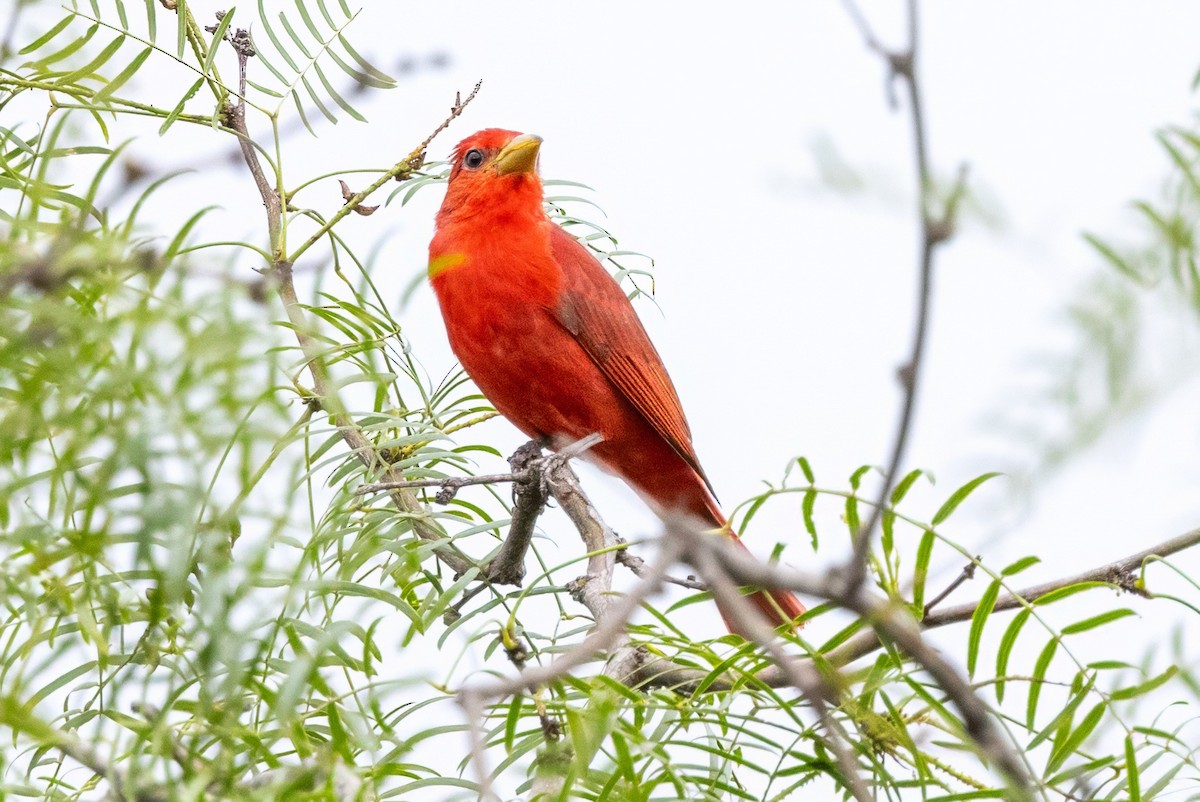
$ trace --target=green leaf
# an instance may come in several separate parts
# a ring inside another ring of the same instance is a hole
[[[896,514],[891,510],[886,510],[880,515],[881,529],[881,550],[886,555],[892,554],[894,550],[894,526],[896,518]]]
[[[306,76],[301,76],[301,83],[304,87],[313,103],[316,107],[326,118],[330,123],[337,124],[337,118],[329,111],[321,100],[319,95],[317,94]]]
[[[258,0],[258,10],[260,19],[267,34],[276,51],[285,61],[294,73],[298,74],[301,70],[296,63],[291,57],[288,48],[285,48],[276,33],[267,15],[264,5],[264,0]]]
[[[1149,278],[1141,273],[1130,261],[1119,254],[1110,246],[1094,235],[1085,232],[1082,237],[1107,261],[1120,272],[1142,286],[1148,286]]]
[[[112,79],[94,96],[93,100],[98,104],[105,102],[120,88],[132,78],[153,51],[153,47],[146,47],[116,76]]]
[[[73,21],[74,15],[68,15],[62,19],[52,27],[44,34],[35,39],[35,40],[18,51],[18,55],[27,55],[38,50],[60,33]],[[91,29],[94,33],[95,26]]]
[[[183,246],[189,233],[204,215],[218,207],[214,205],[209,205],[192,214],[176,234],[163,253],[162,258],[164,263],[170,263],[175,257]]]
[[[998,472],[989,472],[975,478],[968,482],[953,493],[932,518],[932,525],[935,526],[946,520],[971,493],[982,484],[992,478],[1002,475]]]
[[[1001,571],[1001,575],[1006,577],[1013,576],[1036,564],[1040,563],[1040,558],[1033,556],[1026,556],[1012,563]]]
[[[343,48],[360,67],[361,69],[380,81],[395,84],[395,79],[375,67],[360,55],[354,49],[343,35],[340,32],[337,37],[339,43]],[[350,16],[348,9],[347,16]]]
[[[861,521],[858,512],[858,498],[852,495],[845,498],[844,513],[846,523],[852,538],[859,536],[861,525]]]
[[[342,109],[353,118],[361,122],[367,122],[367,119],[345,100],[336,90],[329,81],[318,63],[314,63],[313,68],[327,93],[335,102]]]
[[[1125,737],[1125,754],[1126,762],[1125,766],[1127,785],[1129,796],[1129,802],[1141,802],[1140,781],[1136,755],[1131,734]]]
[[[1196,196],[1200,196],[1200,181],[1195,174],[1193,162],[1178,149],[1170,140],[1166,132],[1160,132],[1156,136],[1162,147],[1166,150],[1178,169],[1184,176]]]
[[[1031,603],[1038,606],[1044,606],[1093,588],[1102,587],[1111,587],[1108,583],[1096,581],[1088,581],[1079,583],[1056,589],[1048,593],[1031,600]]]
[[[809,532],[812,547],[815,552],[818,548],[818,536],[813,514],[815,503],[817,496],[817,491],[813,489],[805,490],[802,505],[802,511],[805,528]]]
[[[1116,620],[1135,615],[1133,610],[1126,608],[1114,609],[1067,626],[1062,629],[1062,635],[1075,634],[1093,629]]]
[[[331,48],[326,51],[330,57],[340,69],[361,85],[381,89],[393,89],[396,85],[395,80],[382,80],[368,73],[358,70],[346,62],[335,50]],[[550,182],[542,182],[546,185]]]
[[[797,458],[797,462],[806,480],[810,485],[815,484],[815,477],[808,460],[802,456]]]
[[[925,531],[919,541],[913,575],[913,607],[919,613],[924,610],[924,602],[926,582],[935,540],[935,534],[931,531]]]
[[[1030,742],[1026,747],[1027,752],[1032,750],[1049,738],[1052,734],[1059,733],[1059,739],[1065,738],[1070,729],[1074,714],[1082,702],[1090,693],[1095,683],[1095,675],[1089,676],[1086,683],[1077,685],[1082,675],[1078,675],[1073,686],[1071,694],[1065,705],[1053,718]]]
[[[972,617],[968,640],[967,665],[968,675],[973,678],[978,658],[980,642],[986,622],[992,611],[998,597],[1001,586],[1000,579],[992,581],[986,589]]]
[[[100,27],[98,24],[94,24],[80,37],[73,40],[60,50],[47,57],[40,59],[35,62],[38,67],[44,69],[57,62],[68,58],[85,46],[93,37],[98,31]]]
[[[184,111],[185,104],[192,99],[200,88],[205,83],[205,78],[199,78],[193,84],[168,115],[160,127],[158,132],[160,136],[164,135]]]
[[[921,477],[924,473],[921,469],[916,469],[905,475],[895,487],[892,492],[890,498],[891,505],[894,507],[900,503],[917,479]]]
[[[324,38],[314,23],[308,11],[306,2],[301,1],[297,1],[295,5],[305,25],[316,41],[321,42]]]
[[[176,57],[182,62],[185,58],[187,43],[187,24],[188,12],[186,0],[177,0],[175,13],[176,17],[177,28]]]
[[[146,16],[148,36],[149,41],[156,42],[157,30],[157,10],[158,2],[155,0],[144,0],[144,4],[146,8]]]
[[[862,477],[868,472],[870,471],[872,466],[868,465],[862,465],[853,472],[849,479],[850,486],[855,492],[859,489]]]
[[[1107,702],[1100,702],[1086,715],[1081,723],[1065,738],[1060,743],[1056,744],[1048,761],[1046,769],[1047,773],[1054,772],[1070,757],[1076,754],[1087,739],[1099,724],[1107,710]]]
[[[1031,610],[1025,608],[1020,610],[1006,629],[999,646],[998,650],[996,668],[996,675],[998,679],[994,686],[998,704],[1003,701],[1005,684],[1004,678],[1007,674],[1008,662],[1013,648],[1021,630],[1031,615]]]
[[[126,41],[124,37],[116,37],[95,57],[88,63],[58,79],[58,84],[69,85],[85,77],[101,80],[100,76],[96,75],[97,70],[105,64],[123,45]]]
[[[1035,723],[1038,703],[1045,674],[1057,650],[1060,642],[1056,639],[1051,639],[1042,650],[1035,664],[1032,681],[1029,688],[1026,713],[1026,727],[1032,730]]]
[[[508,706],[508,709],[505,718],[504,741],[505,751],[510,752],[513,750],[517,730],[521,717],[524,700],[524,696],[518,693],[514,695]]]
[[[285,13],[279,12],[278,17],[283,26],[285,31],[289,36],[305,58],[311,61],[315,57],[309,51],[303,40],[295,31]],[[303,5],[298,2],[298,6]]]
[[[1142,683],[1114,691],[1109,695],[1112,700],[1123,700],[1132,699],[1150,692],[1163,685],[1175,676],[1179,671],[1179,666],[1173,665],[1162,673]]]

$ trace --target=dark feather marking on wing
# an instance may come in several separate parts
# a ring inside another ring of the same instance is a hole
[[[563,295],[555,314],[565,329],[571,333],[602,372],[666,442],[701,478],[712,493],[712,487],[695,454],[690,431],[680,401],[663,363],[636,314],[629,308],[629,316],[614,314],[612,310],[630,303],[621,288],[594,257],[572,237],[556,225],[552,225],[550,240],[553,256],[563,268],[564,280]],[[598,295],[604,303],[587,303],[588,295]]]

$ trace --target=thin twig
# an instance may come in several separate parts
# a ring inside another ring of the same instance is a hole
[[[627,541],[618,536],[615,543],[621,547],[615,554],[616,563],[627,568],[638,577],[643,576],[647,570],[645,561],[640,557],[634,554],[629,550]],[[663,582],[677,585],[688,589],[700,591],[707,591],[708,587],[705,583],[698,580],[693,576],[682,578],[673,577],[668,575],[663,577]]]
[[[484,474],[472,476],[416,479],[366,483],[359,486],[353,491],[353,495],[367,495],[383,491],[399,489],[440,488],[446,495],[439,493],[436,500],[440,503],[447,503],[453,499],[459,489],[470,486],[499,484],[524,481],[530,477],[528,473],[513,472],[502,474]]]
[[[951,594],[955,590],[965,582],[973,578],[978,564],[982,557],[978,556],[972,561],[967,563],[959,574],[950,582],[948,586],[935,596],[924,606],[922,620],[928,617],[930,613],[937,605]]]
[[[288,257],[288,261],[295,263],[301,255],[323,238],[336,224],[359,208],[364,200],[388,182],[394,179],[400,181],[408,180],[424,163],[428,146],[438,134],[445,130],[465,109],[468,104],[475,99],[483,81],[479,81],[464,100],[456,92],[456,101],[449,114],[438,127],[404,158],[364,189],[344,199],[345,203],[295,250]]]
[[[738,584],[762,588],[789,589],[828,600],[864,618],[880,637],[891,642],[905,652],[933,678],[962,715],[966,732],[989,762],[1000,770],[1014,789],[1026,798],[1032,785],[1029,769],[1010,743],[1002,737],[1002,731],[993,713],[964,676],[923,639],[918,624],[904,606],[866,591],[861,584],[855,585],[835,572],[817,576],[788,569],[773,563],[764,563],[731,547],[723,539],[706,537],[704,533],[675,529],[673,540],[681,543],[680,552],[711,585],[718,579],[706,571],[708,555],[718,560],[723,571]],[[785,655],[781,667],[788,674],[793,661]]]
[[[482,86],[482,78],[475,85],[466,98],[462,99],[460,93],[456,93],[455,102],[451,108],[450,113],[445,119],[413,152],[421,152],[423,158],[424,152],[436,137],[452,123],[476,97]]]
[[[227,107],[225,115],[227,124],[237,135],[245,163],[254,180],[267,212],[267,221],[271,250],[275,260],[271,274],[277,288],[312,378],[314,397],[309,400],[329,413],[345,443],[369,471],[381,474],[386,480],[398,482],[401,478],[385,460],[337,398],[318,342],[310,334],[312,327],[297,296],[292,276],[294,259],[316,240],[312,238],[288,259],[282,253],[283,203],[280,193],[267,179],[246,125],[244,101]],[[421,538],[439,544],[435,554],[460,576],[475,566],[425,514],[419,499],[409,489],[397,488],[390,493],[393,502],[398,509],[411,515],[412,530]],[[318,234],[325,232],[383,183],[378,183],[353,196],[352,202],[332,217]],[[252,47],[238,48],[239,80],[245,80],[247,61],[253,54]],[[467,100],[457,104],[451,115],[435,131],[435,135],[446,127],[473,97],[473,93]],[[418,150],[422,152],[432,138],[432,134]],[[234,39],[241,37],[243,32],[239,30]]]
[[[892,78],[902,80],[907,90],[914,145],[914,156],[918,189],[918,223],[921,234],[921,247],[918,265],[919,283],[915,324],[909,359],[898,371],[904,395],[890,456],[876,503],[866,524],[855,534],[852,559],[846,564],[847,575],[851,584],[861,585],[865,580],[873,533],[878,524],[888,496],[899,474],[913,424],[915,406],[928,332],[934,268],[934,250],[952,235],[960,190],[954,191],[936,220],[930,210],[933,192],[933,178],[930,170],[920,83],[917,76],[918,31],[919,27],[915,0],[908,2],[909,42],[905,51],[891,51],[882,46],[853,0],[843,0],[847,11],[863,35],[867,47],[881,56],[887,64]],[[960,181],[965,180],[965,170],[960,173]]]
[[[652,568],[639,583],[608,610],[604,618],[584,640],[560,654],[549,664],[528,668],[512,678],[464,688],[458,693],[458,700],[466,715],[470,748],[470,760],[480,780],[479,795],[485,799],[498,799],[491,788],[492,778],[486,757],[482,725],[486,705],[489,701],[502,699],[518,693],[529,692],[563,677],[579,666],[592,660],[597,654],[610,651],[624,633],[628,622],[635,611],[649,595],[657,590],[669,566],[679,558],[677,546],[667,542]]]
[[[1154,594],[1140,583],[1136,572],[1148,559],[1167,557],[1200,544],[1200,528],[1196,528],[1149,548],[1078,574],[1053,580],[1000,596],[992,608],[993,614],[1021,607],[1053,592],[1078,584],[1092,582],[1104,583],[1123,591],[1150,598]],[[834,666],[846,665],[879,649],[880,642],[873,632],[862,632],[825,656]],[[978,603],[968,603],[933,611],[920,621],[922,629],[932,629],[972,620],[978,607]]]
[[[684,552],[700,546],[687,560],[694,565],[710,587],[715,598],[720,600],[721,606],[737,625],[737,631],[745,634],[773,659],[791,686],[797,688],[816,713],[822,725],[829,734],[825,742],[835,756],[848,790],[860,802],[871,802],[873,796],[859,772],[859,766],[850,746],[852,742],[841,723],[832,715],[825,701],[831,690],[815,666],[798,663],[785,651],[764,619],[743,596],[710,546],[714,538],[696,537],[694,532],[689,529],[683,531]],[[669,531],[679,538],[682,528],[669,526]]]
[[[1153,598],[1153,593],[1138,582],[1135,571],[1149,559],[1166,557],[1200,545],[1200,527],[1184,533],[1155,546],[1082,573],[1050,581],[999,597],[993,608],[994,613],[1015,609],[1056,591],[1081,583],[1101,582],[1138,595]],[[622,679],[632,687],[673,688],[685,693],[693,692],[703,682],[706,692],[724,692],[744,684],[757,684],[778,688],[789,684],[786,674],[775,665],[749,676],[730,674],[713,679],[710,670],[677,664],[664,658],[647,656],[641,660],[629,661]],[[879,649],[882,644],[876,632],[867,631],[857,635],[832,651],[823,655],[823,659],[835,667],[846,666]],[[979,603],[969,603],[932,612],[918,623],[923,631],[972,620]],[[801,662],[807,662],[807,658],[792,658]]]
[[[993,608],[997,612],[1024,606],[1023,602],[1032,602],[1057,590],[1074,585],[1093,582],[1107,583],[1123,591],[1147,598],[1153,598],[1153,593],[1140,582],[1139,571],[1148,559],[1167,557],[1200,544],[1200,528],[1196,528],[1155,546],[1138,552],[1121,559],[1072,576],[1023,589],[1015,594],[1006,594],[998,598]],[[922,623],[929,627],[941,626],[945,624],[968,620],[972,617],[977,605],[962,605],[931,613]]]

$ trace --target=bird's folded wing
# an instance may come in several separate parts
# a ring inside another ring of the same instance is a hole
[[[560,323],[579,343],[601,371],[679,456],[689,464],[712,490],[693,449],[690,431],[679,398],[660,357],[622,289],[585,247],[558,226],[552,224],[550,240],[553,257],[562,268],[564,279],[562,298],[555,312]]]

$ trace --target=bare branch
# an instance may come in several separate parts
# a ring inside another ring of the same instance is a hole
[[[1033,786],[1029,770],[1012,745],[1004,738],[992,712],[964,676],[923,640],[918,624],[904,606],[865,591],[861,584],[834,572],[818,577],[762,562],[731,547],[728,543],[685,528],[674,527],[668,530],[668,542],[680,542],[678,550],[714,587],[722,579],[712,569],[713,561],[735,582],[762,588],[787,588],[829,600],[863,617],[882,638],[895,644],[931,675],[962,715],[967,733],[992,765],[996,766],[1016,790],[1025,792]],[[786,657],[781,666],[795,685],[790,667],[792,663]]]
[[[628,544],[626,540],[618,536],[615,543],[622,547],[615,554],[616,563],[628,568],[637,576],[642,577],[647,571],[645,562],[642,558],[632,553],[628,548]],[[708,590],[707,585],[691,576],[684,578],[679,578],[665,575],[662,580],[667,583],[674,584],[691,590],[704,591]]]
[[[412,153],[421,155],[419,160],[423,161],[425,151],[435,138],[455,120],[475,98],[482,87],[482,78],[475,85],[466,98],[462,99],[459,93],[456,93],[455,102],[451,108],[450,113],[445,119]]]
[[[890,456],[876,503],[867,522],[855,535],[852,558],[847,565],[849,581],[853,584],[862,584],[866,578],[868,557],[873,535],[884,509],[884,504],[899,474],[913,423],[915,405],[928,331],[934,268],[934,250],[951,236],[954,229],[954,218],[965,181],[965,167],[960,173],[960,187],[953,192],[936,219],[932,216],[933,177],[930,170],[920,83],[916,70],[918,21],[915,1],[909,3],[909,44],[905,51],[889,51],[878,41],[866,19],[852,0],[844,0],[844,6],[863,36],[868,48],[880,55],[888,65],[892,78],[901,80],[906,87],[913,137],[914,157],[918,190],[918,223],[921,236],[921,248],[918,262],[919,284],[914,332],[908,360],[899,370],[903,398]]]
[[[1032,602],[1055,591],[1074,585],[1092,582],[1106,583],[1124,591],[1148,598],[1153,598],[1153,593],[1140,582],[1139,571],[1147,560],[1154,558],[1164,558],[1200,544],[1200,528],[1196,528],[1157,545],[1115,561],[1072,576],[1029,587],[1014,594],[1006,594],[998,598],[993,609],[998,612],[1023,606],[1023,602]],[[972,619],[976,606],[968,604],[936,611],[927,616],[922,623],[928,628]]]
[[[509,531],[500,550],[488,566],[487,577],[492,583],[520,585],[525,573],[524,562],[530,544],[537,519],[544,508],[548,497],[540,468],[541,462],[541,446],[535,441],[530,441],[517,450],[509,459],[514,479],[514,500]]]
[[[577,477],[566,461],[581,447],[586,448],[598,441],[598,435],[592,435],[596,440],[591,443],[585,443],[591,438],[585,438],[550,458],[557,463],[547,467],[544,474],[545,487],[571,520],[580,534],[589,555],[586,576],[577,579],[568,587],[574,598],[587,607],[599,625],[605,623],[610,614],[613,600],[611,589],[615,559],[614,547],[618,538],[606,524],[581,488]]]
[[[1021,607],[1053,592],[1081,583],[1096,582],[1108,584],[1119,590],[1151,598],[1154,594],[1138,581],[1137,571],[1147,560],[1167,557],[1200,544],[1200,528],[1196,528],[1149,548],[1078,574],[1053,580],[1023,589],[1013,594],[1004,594],[997,599],[992,612],[997,613]],[[835,666],[846,665],[878,649],[881,644],[874,632],[862,632],[825,656]],[[934,611],[925,616],[920,623],[922,629],[932,629],[972,620],[979,603],[968,603]]]
[[[706,692],[725,692],[741,686],[761,685],[774,688],[791,685],[787,673],[778,666],[771,666],[752,675],[729,674],[713,679],[710,670],[681,664],[643,652],[639,655],[623,654],[622,673],[613,674],[631,687],[674,689],[681,693],[692,693],[704,682]],[[1031,602],[1057,590],[1086,582],[1104,582],[1116,588],[1152,598],[1153,593],[1138,583],[1135,571],[1149,559],[1167,557],[1200,544],[1200,527],[1150,548],[1079,574],[1043,583],[998,598],[992,612],[1001,612],[1023,606],[1021,600]],[[882,643],[874,630],[861,633],[823,656],[834,667],[845,666],[879,649]],[[978,607],[976,602],[929,613],[919,624],[923,631],[972,620]],[[811,662],[807,658],[793,657],[794,661],[804,664]]]
[[[332,386],[321,348],[310,334],[312,328],[297,297],[292,275],[294,259],[382,183],[406,169],[411,173],[413,156],[386,173],[384,179],[358,193],[288,260],[280,250],[283,227],[283,201],[280,193],[267,179],[246,125],[244,100],[225,108],[226,123],[237,135],[245,163],[254,180],[267,212],[268,233],[275,262],[271,273],[312,377],[315,398],[309,399],[330,414],[345,443],[370,472],[377,472],[390,482],[402,479],[380,455],[374,445],[340,403]],[[475,566],[425,514],[419,499],[409,489],[397,488],[390,494],[395,507],[412,516],[413,531],[422,539],[441,543],[436,553],[443,562],[460,575]],[[417,150],[419,157],[434,136],[448,125],[474,96],[474,91],[465,101],[458,103],[452,113]],[[247,61],[254,51],[248,46],[237,49],[240,81],[245,82]],[[238,31],[235,40],[245,32]]]
[[[480,797],[488,799],[497,798],[491,788],[491,772],[487,765],[482,730],[482,721],[487,702],[535,689],[561,678],[576,668],[594,659],[596,655],[610,650],[624,634],[627,624],[634,612],[648,596],[657,590],[669,566],[679,558],[677,543],[666,543],[650,571],[630,592],[606,609],[604,617],[583,641],[560,654],[549,664],[528,668],[512,678],[461,689],[458,700],[466,715],[471,749],[470,759],[480,779]]]
[[[790,685],[796,687],[817,714],[823,726],[829,734],[826,743],[833,752],[841,769],[847,788],[859,802],[871,802],[873,797],[859,773],[859,766],[850,746],[852,742],[842,725],[830,712],[826,699],[835,694],[815,667],[798,663],[786,652],[762,617],[743,596],[712,550],[701,548],[694,558],[689,557],[711,588],[715,598],[720,598],[722,607],[737,625],[739,632],[745,633],[774,660]],[[695,533],[689,530],[684,536],[687,540],[695,541]]]
[[[962,570],[949,585],[934,597],[924,606],[922,620],[925,620],[933,609],[942,601],[947,598],[950,594],[965,582],[973,578],[977,567],[978,563],[982,558],[978,556],[972,561],[967,563]]]

